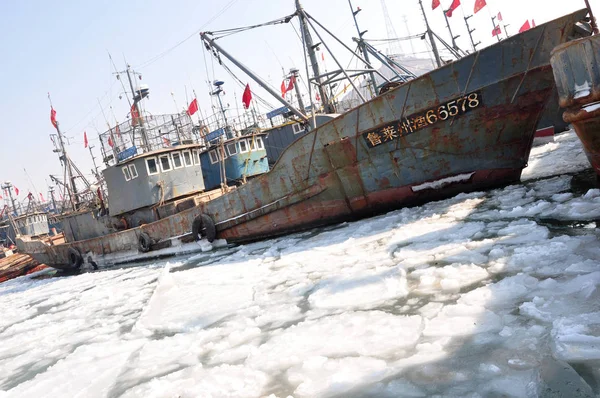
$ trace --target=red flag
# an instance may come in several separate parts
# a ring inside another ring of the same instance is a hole
[[[285,92],[293,90],[295,81],[295,75],[292,75],[289,80],[289,82],[288,86]]]
[[[84,130],[84,148],[87,148],[88,146],[88,141],[86,132]]]
[[[317,97],[315,97],[317,101],[320,101],[321,99],[319,94],[317,91],[316,96]]]
[[[15,192],[18,197],[19,194],[19,189],[15,186],[14,185]]]
[[[446,12],[446,16],[448,17],[452,17],[453,13],[454,9],[455,10],[461,5],[460,0],[453,0],[453,1],[450,7]]]
[[[519,30],[519,33],[525,32],[531,28],[529,21],[528,19],[522,26]]]
[[[534,20],[532,18],[532,27],[536,27],[536,24]]]
[[[322,61],[326,60],[325,59],[324,56],[324,52],[321,53],[322,57]]]
[[[42,202],[44,202],[45,201],[41,192],[40,191],[39,195]]]
[[[56,128],[58,128],[58,125],[56,119],[56,112],[51,105],[51,113],[50,118],[52,125]]]
[[[108,144],[111,148],[112,146],[113,148],[114,144],[111,137],[109,135],[108,140]]]
[[[119,130],[119,125],[117,124],[115,128],[115,133],[120,137],[121,137],[120,128]]]
[[[501,12],[498,12],[498,17],[497,15],[498,21],[503,21],[503,20]]]
[[[189,105],[187,110],[187,114],[190,116],[191,116],[197,112],[199,108],[198,107],[197,99],[195,97],[192,102]]]
[[[475,2],[474,9],[474,13],[476,13],[486,6],[486,1],[484,0],[476,0]]]
[[[440,0],[433,0],[432,3],[432,10],[435,10],[439,5],[440,7]]]
[[[243,93],[242,100],[244,108],[244,109],[248,109],[250,105],[252,98],[251,90],[250,89],[249,84],[247,84]]]
[[[167,146],[171,146],[171,142],[165,137],[163,137],[163,141],[166,147]]]
[[[131,107],[130,111],[132,120],[132,126],[136,126],[138,124],[140,116],[135,104],[135,102]]]
[[[286,83],[284,79],[281,84],[281,90],[282,98],[285,97],[286,91],[287,91],[286,88]]]
[[[502,33],[501,30],[500,26],[496,26],[492,32],[492,36],[494,37],[501,34]]]

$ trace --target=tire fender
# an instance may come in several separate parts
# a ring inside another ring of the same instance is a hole
[[[215,240],[216,236],[216,228],[214,222],[210,216],[206,214],[201,214],[194,219],[192,226],[192,233],[196,241],[206,238],[211,243]]]
[[[74,247],[70,247],[68,250],[68,254],[69,264],[72,269],[79,269],[83,263],[83,258],[79,250],[78,249]]]
[[[138,237],[138,250],[143,253],[149,252],[151,249],[152,241],[149,235],[145,232],[141,232],[139,236]]]

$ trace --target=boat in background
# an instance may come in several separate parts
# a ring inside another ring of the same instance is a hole
[[[559,98],[559,104],[562,108],[566,109],[563,116],[565,122],[572,123],[575,131],[582,143],[587,157],[599,180],[600,180],[600,36],[596,27],[594,26],[595,35],[566,43],[556,48],[552,54],[551,61],[558,90]]]
[[[173,237],[212,240],[220,238],[233,242],[255,240],[342,221],[351,220],[468,191],[488,189],[517,182],[527,161],[536,127],[554,86],[550,64],[550,53],[553,48],[572,39],[576,33],[575,27],[589,12],[584,9],[547,23],[476,52],[419,77],[387,87],[388,91],[341,115],[325,114],[318,121],[288,102],[231,56],[207,33],[200,33],[204,44],[214,55],[227,58],[251,76],[294,114],[307,131],[284,150],[272,169],[233,189],[216,196],[185,202],[194,206],[183,210],[173,203],[175,196],[170,196],[157,184],[148,186],[155,191],[154,199],[165,197],[178,212],[172,216],[106,236],[52,246],[36,241],[19,240],[20,247],[40,261],[57,268],[78,268],[86,257],[90,263],[129,251],[149,252],[164,247],[160,244]],[[308,27],[315,22],[295,0],[306,52],[313,58],[315,49]],[[175,148],[156,154],[157,161],[146,168],[155,174],[162,162],[169,163]],[[319,73],[312,79],[320,91],[326,112],[330,107]],[[120,159],[111,173],[128,176]],[[145,162],[151,151],[127,160]],[[163,204],[160,199],[151,209],[156,213]],[[127,192],[126,182],[120,182],[120,192]],[[177,189],[168,194],[184,194]],[[134,259],[138,253],[130,252],[129,257]],[[199,177],[201,169],[193,168]]]

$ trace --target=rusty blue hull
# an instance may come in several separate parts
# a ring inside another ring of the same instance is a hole
[[[272,170],[225,194],[178,215],[178,221],[172,229],[180,234],[192,226],[192,217],[207,216],[213,221],[217,237],[235,242],[259,239],[326,224],[368,216],[389,210],[469,191],[486,189],[517,182],[527,161],[536,128],[554,86],[549,54],[554,47],[568,41],[574,32],[574,25],[587,14],[581,10],[508,39],[420,77],[390,91],[322,125],[299,138],[284,151]],[[54,266],[66,263],[68,247],[73,247],[86,256],[112,252],[110,235],[91,242],[85,241],[56,246],[44,253],[44,263]],[[169,238],[170,232],[158,226],[170,222],[166,219],[137,228],[130,240],[135,243],[135,234],[145,232],[156,242]]]
[[[549,56],[553,48],[569,40],[574,32],[574,24],[587,14],[584,9],[513,37],[420,77],[380,96],[346,113],[300,138],[284,152],[272,171],[233,193],[203,205],[203,212],[211,216],[216,223],[218,236],[231,241],[256,239],[323,224],[365,216],[466,191],[485,189],[517,182],[527,162],[535,130],[554,85]]]

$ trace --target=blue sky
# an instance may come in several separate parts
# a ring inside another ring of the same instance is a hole
[[[174,112],[185,106],[195,88],[203,112],[212,113],[206,81],[216,77],[226,81],[226,103],[237,106],[243,90],[207,56],[208,75],[205,66],[203,49],[196,31],[221,29],[253,24],[278,18],[294,12],[294,0],[173,0],[87,1],[61,0],[53,1],[0,1],[0,50],[3,58],[0,64],[0,112],[1,124],[0,181],[11,180],[22,192],[18,199],[24,199],[27,191],[47,193],[48,174],[61,175],[61,167],[49,137],[55,131],[50,123],[47,93],[50,92],[61,128],[69,138],[68,150],[83,172],[89,174],[91,163],[89,152],[83,148],[83,132],[86,131],[91,144],[97,146],[97,133],[107,128],[97,99],[99,99],[109,119],[123,121],[128,111],[127,100],[117,98],[123,90],[113,74],[114,70],[107,55],[109,51],[120,71],[125,68],[125,59],[143,75],[143,83],[150,85],[151,94],[145,108],[155,114]],[[222,39],[222,45],[276,87],[281,83],[282,69],[303,68],[300,43],[293,28],[289,25],[269,27]],[[526,19],[534,18],[538,24],[583,7],[583,0],[564,1],[560,0],[487,0],[488,6],[471,19],[479,39],[486,45],[493,44],[491,18],[500,9],[512,35]],[[356,35],[347,0],[303,0],[302,4],[307,11],[351,45],[351,37]],[[386,4],[396,33],[400,36],[424,31],[417,0],[387,0]],[[358,15],[362,30],[368,29],[367,38],[388,38],[380,0],[353,0],[353,5],[364,10]],[[461,0],[462,5],[451,20],[452,27],[461,37],[458,44],[468,49],[462,14],[472,14],[474,0]],[[434,29],[447,38],[447,32],[440,9],[431,12],[431,0],[423,0]],[[592,8],[600,15],[600,0],[591,0]],[[422,43],[415,42],[415,51],[420,53],[426,50]],[[338,53],[342,62],[348,62],[349,56]],[[442,0],[443,7],[448,7],[452,0]],[[333,62],[327,54],[326,62],[333,68]],[[251,81],[242,74],[235,72],[245,81]],[[405,42],[403,50],[408,52],[410,48]],[[95,155],[99,158],[99,150],[95,147]],[[191,38],[176,46],[191,34]]]

